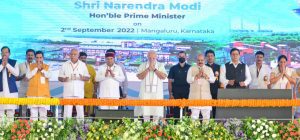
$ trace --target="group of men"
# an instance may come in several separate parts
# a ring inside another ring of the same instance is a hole
[[[217,99],[218,88],[237,88],[266,89],[270,88],[277,89],[290,89],[296,82],[293,74],[294,70],[287,67],[287,57],[283,55],[278,57],[278,66],[273,69],[263,63],[264,53],[260,51],[256,52],[255,56],[256,60],[254,65],[248,66],[240,61],[240,51],[234,47],[230,52],[231,61],[221,66],[215,63],[215,54],[213,50],[207,50],[204,55],[200,53],[196,59],[196,65],[191,66],[187,61],[187,54],[183,51],[178,52],[178,64],[171,67],[168,75],[166,71],[163,63],[157,61],[157,55],[155,51],[149,51],[147,55],[148,60],[139,66],[137,76],[141,81],[139,99],[163,99],[163,81],[168,78],[169,99]],[[115,61],[116,52],[112,49],[107,50],[105,54],[105,63],[98,67],[97,72],[93,66],[87,64],[87,54],[76,49],[72,49],[69,54],[70,60],[63,63],[58,76],[58,80],[63,83],[63,98],[70,99],[95,98],[110,99],[119,99],[126,98],[128,85],[126,73],[123,65]],[[50,98],[49,79],[51,75],[48,65],[43,62],[44,56],[43,52],[30,49],[26,50],[26,62],[17,65],[16,60],[10,59],[10,49],[6,46],[1,48],[2,59],[0,59],[0,97],[7,97],[16,98],[20,97],[35,98]],[[143,116],[145,121],[149,121],[151,116],[155,120],[164,117],[164,108],[160,106],[150,107],[142,106],[144,107],[135,107],[135,116]],[[204,120],[209,118],[212,109],[212,118],[216,116],[215,107],[194,107],[190,107],[192,119],[198,119],[200,112]],[[46,119],[49,106],[45,105],[29,105],[30,111],[31,119]],[[0,109],[0,117],[4,116],[4,110],[9,118],[13,118],[14,111],[18,107],[15,105],[3,105]],[[73,105],[65,105],[63,114],[64,118],[68,118],[72,117]],[[84,119],[84,107],[76,104],[77,119]],[[180,118],[180,108],[174,107],[174,118]],[[20,106],[20,114],[26,117],[27,106]],[[118,109],[118,106],[101,106],[100,109]],[[93,113],[92,107],[86,107],[85,112],[89,114]],[[15,81],[20,81],[19,92]],[[99,94],[96,94],[98,89]]]
[[[239,88],[262,89],[291,89],[296,83],[295,77],[296,75],[294,69],[287,67],[287,57],[281,54],[278,58],[278,66],[272,69],[264,63],[264,53],[258,50],[255,54],[255,64],[248,66],[244,63],[240,61],[240,50],[233,48],[230,52],[231,61],[221,66],[215,63],[215,54],[213,50],[207,50],[204,55],[200,53],[197,57],[195,66],[192,66],[186,63],[186,53],[182,51],[178,53],[178,57],[179,63],[171,68],[168,75],[169,95],[170,99],[217,99],[218,88]],[[209,119],[211,110],[212,110],[212,118],[215,118],[216,114],[216,107],[189,107],[191,110],[191,118],[198,119],[201,112],[201,114],[204,120]],[[180,113],[180,109],[176,106],[174,109],[174,117],[179,119]]]

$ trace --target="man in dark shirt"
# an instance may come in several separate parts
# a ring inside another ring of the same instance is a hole
[[[168,83],[169,95],[170,99],[188,99],[189,94],[189,90],[190,86],[187,82],[187,74],[188,70],[190,67],[190,65],[186,63],[186,52],[182,51],[181,50],[178,54],[179,63],[171,67],[168,77]],[[180,109],[179,107],[175,107],[174,110],[174,118],[179,118],[180,116]],[[185,112],[187,109],[186,107]]]
[[[210,91],[213,99],[217,99],[218,87],[219,89],[220,84],[219,79],[220,69],[220,65],[214,63],[215,59],[215,52],[212,50],[207,50],[205,53],[206,58],[207,62],[207,66],[211,67],[214,73],[214,75],[216,78],[215,82],[210,84]],[[212,117],[215,118],[216,111],[216,107],[213,107],[212,110]]]
[[[249,69],[247,65],[247,64],[242,63],[239,59],[240,57],[240,50],[236,49],[238,48],[234,48],[230,50],[231,61],[221,66],[220,73],[220,80],[224,87],[229,88],[247,88],[247,87],[251,81],[251,77]]]

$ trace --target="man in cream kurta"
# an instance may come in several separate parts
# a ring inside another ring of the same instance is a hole
[[[29,84],[27,77],[26,79],[26,74],[27,72],[30,68],[30,64],[34,62],[33,61],[35,57],[35,51],[32,49],[27,49],[26,52],[26,61],[20,64],[19,65],[19,76],[17,77],[16,78],[17,81],[20,81],[20,85],[18,95],[19,98],[24,98],[26,97],[26,93],[28,88],[28,82]],[[27,117],[27,105],[20,105],[19,108],[19,113],[21,117]]]
[[[263,64],[264,54],[263,52],[259,51],[255,53],[256,60],[255,58],[256,63],[250,66],[249,65],[249,70],[251,75],[251,79],[252,79],[249,85],[249,88],[252,89],[268,89],[270,78],[270,76],[271,70],[269,66],[265,64]]]
[[[212,97],[210,91],[210,83],[214,83],[216,79],[214,75],[213,70],[209,67],[205,65],[204,55],[200,54],[199,54],[197,58],[197,65],[189,68],[187,76],[187,82],[190,83],[190,89],[189,98],[190,100],[199,99],[212,99]],[[210,111],[212,110],[212,106],[193,107],[193,106],[189,108],[192,110],[191,118],[194,119],[199,119],[199,115],[200,111],[202,115],[204,120],[208,120],[210,117]]]
[[[18,91],[15,79],[19,74],[19,71],[18,66],[16,60],[10,59],[9,60],[10,53],[10,49],[6,46],[5,46],[1,48],[1,51],[2,59],[0,59],[0,72],[1,76],[0,77],[2,78],[0,84],[0,97],[11,98],[18,98]],[[17,105],[0,105],[0,121],[4,115],[6,110],[7,117],[11,122],[14,118],[15,109],[17,109]]]
[[[61,83],[62,81],[64,85],[63,98],[72,99],[83,99],[84,97],[84,82],[89,80],[90,75],[89,74],[87,69],[86,64],[79,60],[78,61],[79,53],[77,49],[72,49],[69,55],[70,55],[71,60],[66,62],[63,64],[61,69],[59,72],[59,76],[58,78]],[[71,118],[72,116],[72,111],[73,105],[65,105],[64,108],[64,118]],[[76,105],[77,119],[83,119],[84,117],[84,113],[83,106],[79,105]]]
[[[148,61],[140,65],[139,68],[137,76],[140,80],[142,80],[140,87],[140,91],[139,98],[142,99],[163,99],[163,81],[167,76],[167,74],[163,63],[161,63],[157,62],[157,55],[155,51],[149,51],[148,54]],[[135,116],[143,116],[145,121],[149,121],[150,120],[150,116],[153,116],[155,121],[157,121],[159,117],[163,117],[164,115],[164,106],[150,107],[146,106],[148,107],[135,107]]]
[[[120,99],[119,88],[120,85],[119,84],[125,80],[125,77],[120,66],[115,64],[115,58],[113,53],[106,53],[105,55],[106,59],[106,63],[100,66],[97,72],[96,77],[96,81],[99,82],[100,82],[99,88],[100,88],[99,98],[102,99]],[[113,109],[117,110],[118,108],[118,106],[102,106],[99,108],[104,109]]]

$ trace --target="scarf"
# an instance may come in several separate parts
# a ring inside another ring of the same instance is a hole
[[[149,71],[145,78],[146,90],[146,92],[151,93],[155,93],[157,92],[158,80],[159,79],[157,75],[153,72],[151,71],[150,73]],[[149,67],[149,62],[147,62],[145,69]],[[158,64],[156,61],[155,68],[158,69]]]

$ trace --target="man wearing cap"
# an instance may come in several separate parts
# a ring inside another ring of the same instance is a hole
[[[97,72],[96,77],[96,81],[99,82],[100,82],[99,87],[100,91],[99,94],[99,98],[102,99],[118,99],[120,98],[119,89],[119,83],[124,81],[125,78],[121,68],[120,66],[115,64],[115,57],[113,53],[106,53],[105,55],[106,63],[100,66]],[[118,108],[118,106],[102,106],[99,108],[104,109],[110,109],[117,110]]]
[[[115,60],[115,64],[120,66],[125,77],[125,80],[122,82],[120,82],[120,87],[119,85],[120,92],[119,90],[121,98],[125,98],[127,97],[128,81],[126,71],[124,65],[122,63],[118,62]],[[109,49],[105,51],[107,52],[105,53],[113,53],[116,57],[116,51],[113,49]]]

